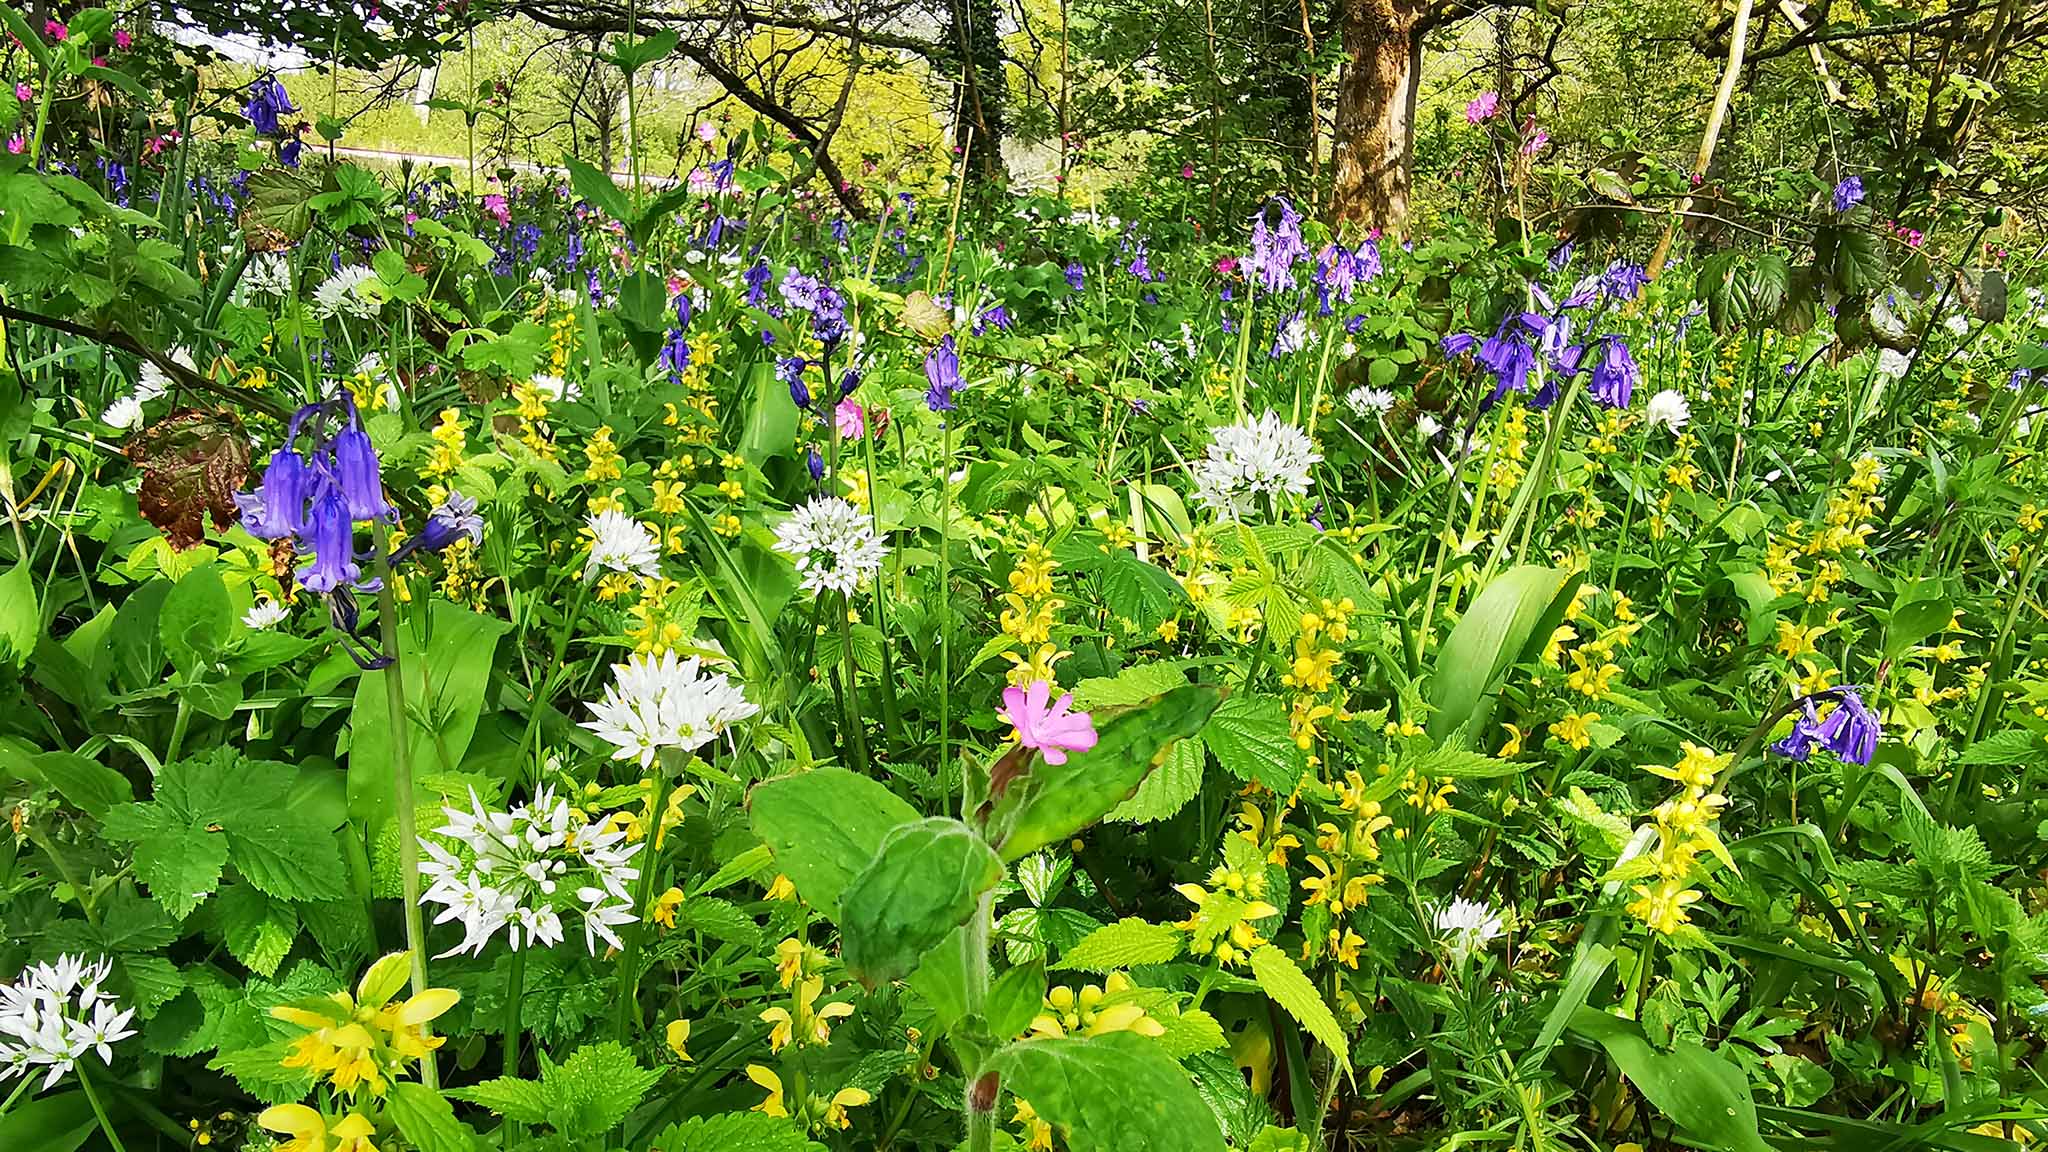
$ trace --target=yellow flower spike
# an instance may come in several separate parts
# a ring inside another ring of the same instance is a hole
[[[795,1025],[788,1008],[777,1006],[763,1010],[757,1019],[772,1024],[770,1039],[771,1053],[778,1054],[793,1041]]]
[[[774,1117],[786,1118],[789,1114],[784,1103],[782,1082],[776,1073],[762,1065],[750,1064],[744,1069],[748,1078],[769,1093],[766,1099],[750,1109]]]
[[[1549,734],[1576,750],[1583,750],[1591,746],[1590,726],[1602,717],[1598,712],[1577,713],[1567,712],[1560,719],[1549,726]]]
[[[375,1125],[359,1113],[352,1112],[331,1128],[330,1134],[338,1140],[333,1152],[379,1152],[371,1139],[375,1134]]]
[[[783,989],[790,989],[801,974],[805,952],[805,947],[801,941],[795,938],[788,938],[776,946],[776,968],[780,985]]]
[[[828,1102],[825,1113],[825,1119],[828,1124],[843,1130],[849,1128],[851,1122],[847,1115],[847,1109],[868,1104],[872,1098],[868,1092],[860,1088],[848,1087],[836,1092]]]
[[[1053,1152],[1053,1132],[1050,1124],[1039,1117],[1029,1102],[1017,1097],[1013,1121],[1024,1128],[1023,1144],[1027,1152]]]
[[[278,1145],[277,1152],[327,1152],[328,1127],[324,1117],[316,1110],[303,1104],[287,1103],[269,1107],[257,1117],[257,1124],[265,1130],[290,1137],[285,1143]]]
[[[680,1018],[669,1023],[665,1030],[665,1041],[667,1046],[680,1062],[689,1063],[694,1061],[685,1048],[691,1032],[691,1021]]]

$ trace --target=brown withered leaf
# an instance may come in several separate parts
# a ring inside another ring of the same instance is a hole
[[[126,445],[125,454],[144,473],[137,500],[143,517],[163,532],[174,548],[182,550],[200,542],[205,536],[205,517],[210,513],[216,530],[224,530],[240,521],[233,495],[247,486],[251,462],[249,439],[235,414],[186,408],[175,411],[165,419],[135,434]]]

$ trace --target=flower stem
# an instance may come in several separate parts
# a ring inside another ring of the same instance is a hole
[[[982,894],[968,925],[966,948],[967,972],[964,998],[967,1015],[974,1018],[984,1013],[990,985],[989,947],[992,930],[994,891],[990,890]],[[981,1087],[984,1078],[993,1075],[985,1070],[985,1063],[979,1062],[966,1079],[964,1104],[967,1118],[967,1152],[988,1152],[993,1146],[995,1093]]]
[[[7,1098],[4,1103],[0,1103],[0,1118],[4,1118],[11,1109],[25,1093],[34,1077],[24,1076]]]
[[[521,1017],[526,961],[526,949],[517,949],[512,952],[507,981],[506,1008],[503,1023],[503,1056],[502,1075],[515,1078],[519,1072],[520,1058]]]
[[[951,673],[950,652],[951,599],[949,587],[951,485],[952,465],[952,422],[949,416],[941,415],[942,437],[940,547],[938,560],[939,654],[939,711],[938,770],[942,775],[949,760],[948,753]],[[963,772],[963,820],[969,818],[965,808],[967,781]]]
[[[411,986],[414,996],[425,992],[427,985],[424,932],[418,868],[419,846],[411,751],[412,727],[406,703],[404,668],[397,624],[398,608],[390,561],[391,551],[388,527],[380,520],[374,524],[376,566],[379,579],[378,604],[381,647],[392,662],[382,672],[386,685],[387,721],[391,737],[394,796],[399,833],[399,847],[406,941],[411,957]],[[438,1089],[438,1068],[431,1055],[421,1061],[421,1081],[429,1088]]]
[[[628,1044],[629,1029],[637,1027],[639,1020],[637,997],[638,967],[647,924],[652,914],[663,822],[680,770],[680,750],[665,746],[657,752],[658,774],[651,791],[654,803],[646,832],[635,902],[635,920],[626,925],[625,942],[619,973],[620,986],[614,1038],[621,1044]]]
[[[84,1064],[80,1062],[75,1069],[79,1083],[94,1113],[100,1128],[115,1152],[126,1152],[125,1147],[117,1134],[85,1069]]]

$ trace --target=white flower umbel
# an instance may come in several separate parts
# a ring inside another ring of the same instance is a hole
[[[342,268],[314,290],[314,311],[323,319],[343,313],[363,319],[374,318],[381,309],[382,301],[362,291],[364,284],[375,278],[376,274],[371,268],[361,265],[350,265]]]
[[[759,710],[724,673],[704,673],[700,656],[680,660],[672,650],[657,657],[635,653],[627,663],[614,665],[615,679],[600,700],[589,705],[595,719],[581,725],[615,746],[614,759],[637,759],[644,770],[652,764],[659,749],[669,747],[692,752]]]
[[[612,926],[635,920],[629,886],[640,874],[631,862],[642,846],[624,844],[626,831],[588,822],[570,803],[544,787],[530,803],[502,812],[485,808],[472,790],[469,811],[443,807],[449,823],[419,838],[425,858],[418,868],[429,884],[422,899],[444,907],[434,924],[460,920],[466,932],[462,942],[442,955],[478,953],[502,930],[511,949],[559,944],[564,937],[563,916],[581,916],[588,951],[596,956],[600,940],[612,948],[623,947]]]
[[[830,589],[849,595],[870,575],[879,568],[889,549],[877,533],[873,519],[841,497],[819,496],[794,511],[776,530],[776,550],[792,557],[804,588],[815,594]]]
[[[101,988],[111,969],[104,956],[90,965],[80,956],[63,955],[54,965],[40,964],[23,972],[14,984],[0,985],[0,1082],[46,1069],[41,1089],[51,1088],[88,1053],[96,1053],[103,1064],[112,1063],[112,1045],[135,1034],[128,1026],[134,1014]]]
[[[1691,414],[1690,405],[1681,393],[1672,389],[1665,389],[1652,396],[1646,408],[1646,418],[1650,426],[1660,426],[1675,434],[1679,432],[1689,423]]]
[[[243,274],[241,284],[250,292],[277,297],[288,296],[291,290],[291,269],[286,257],[276,253],[265,253],[256,256],[252,259]]]
[[[1358,419],[1369,420],[1385,415],[1390,412],[1395,402],[1393,393],[1384,389],[1361,386],[1348,393],[1345,398],[1346,405]]]
[[[602,568],[617,572],[651,577],[659,575],[659,550],[653,535],[641,524],[618,510],[608,510],[588,517],[587,527],[592,536],[590,556],[586,573]]]
[[[124,431],[134,427],[141,422],[144,414],[141,400],[133,394],[119,396],[102,412],[101,421],[109,427]]]
[[[1453,964],[1458,964],[1483,951],[1504,932],[1503,917],[1486,903],[1458,898],[1438,909],[1435,915],[1435,925],[1439,941],[1446,950]]]
[[[1253,509],[1256,496],[1264,495],[1276,501],[1283,496],[1298,497],[1307,494],[1312,466],[1322,459],[1306,435],[1269,411],[1259,419],[1214,429],[1206,457],[1192,467],[1198,498],[1221,517],[1240,520]]]

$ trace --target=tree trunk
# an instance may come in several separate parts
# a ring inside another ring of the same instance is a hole
[[[1395,232],[1404,225],[1408,211],[1412,133],[1411,73],[1419,63],[1415,49],[1421,10],[1409,0],[1340,0],[1341,32],[1346,59],[1339,79],[1334,124],[1331,214],[1333,224]]]
[[[971,149],[969,175],[1000,186],[1007,185],[1008,173],[1001,149],[1007,134],[1007,88],[995,0],[954,0],[951,5],[963,87],[962,108],[955,125],[955,148]]]

